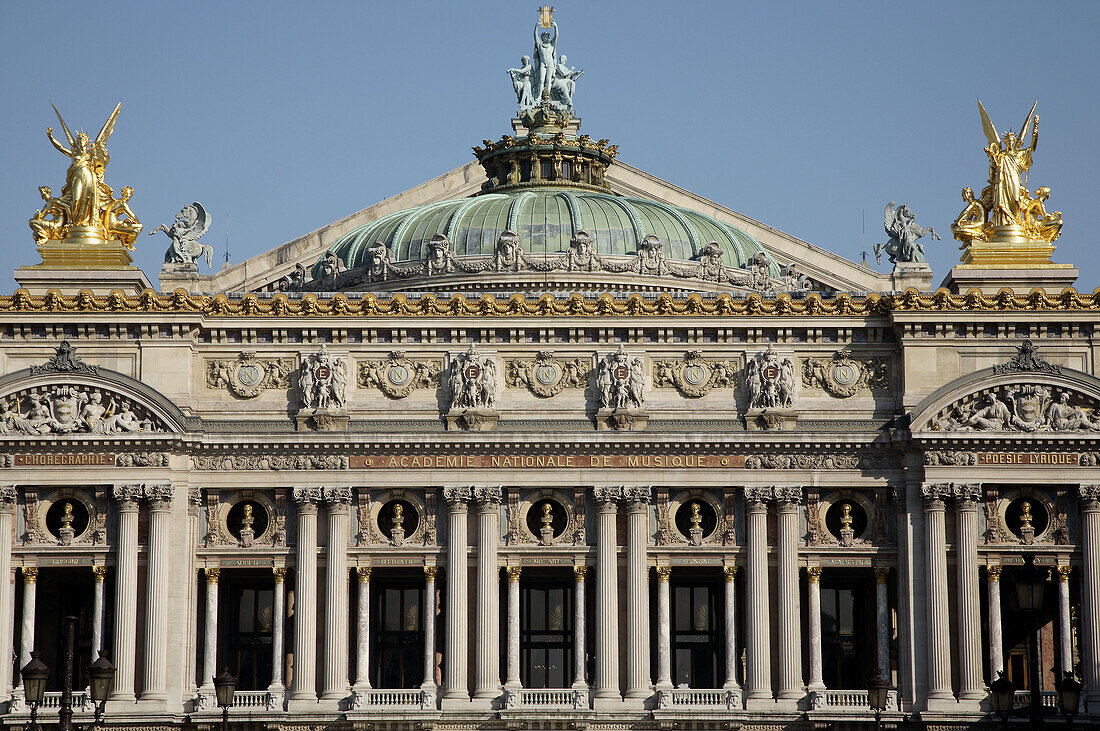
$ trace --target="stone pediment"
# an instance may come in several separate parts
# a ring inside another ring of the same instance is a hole
[[[38,437],[71,437],[93,435],[109,436],[177,433],[183,431],[186,418],[169,400],[146,385],[120,373],[86,363],[77,356],[66,340],[58,347],[55,355],[43,364],[9,374],[0,379],[0,435],[7,437],[29,436]]]

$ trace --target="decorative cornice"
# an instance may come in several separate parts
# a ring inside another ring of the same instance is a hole
[[[384,299],[370,293],[355,298],[342,293],[326,298],[307,293],[298,298],[279,293],[268,296],[249,293],[237,299],[222,293],[212,295],[190,294],[181,288],[170,294],[159,294],[150,289],[138,295],[126,295],[119,290],[102,297],[85,290],[69,297],[52,292],[36,297],[20,288],[13,295],[0,297],[0,312],[121,313],[182,313],[216,317],[390,317],[394,316],[465,317],[563,317],[711,316],[838,316],[884,315],[894,312],[1100,311],[1100,288],[1091,293],[1079,293],[1070,287],[1055,295],[1039,290],[1017,294],[1006,288],[992,295],[973,290],[957,295],[942,288],[933,293],[922,293],[912,287],[903,293],[853,296],[844,292],[828,298],[812,292],[797,299],[785,293],[766,297],[756,293],[736,298],[724,292],[710,299],[696,293],[684,297],[663,293],[652,299],[636,294],[618,298],[606,293],[592,300],[578,294],[563,298],[548,293],[532,300],[517,292],[504,301],[488,294],[472,300],[460,295],[442,301],[429,293],[414,299],[399,293]]]

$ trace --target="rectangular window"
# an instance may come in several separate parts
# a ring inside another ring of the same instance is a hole
[[[236,687],[240,690],[262,690],[267,688],[271,680],[273,613],[274,592],[271,583],[228,583],[228,607],[230,611],[229,621],[228,644],[231,672],[236,671],[238,678]]]
[[[545,579],[521,582],[520,591],[521,624],[520,629],[521,679],[524,688],[566,688],[573,682],[573,585],[566,580]]]
[[[401,689],[419,687],[423,680],[424,639],[422,626],[423,585],[413,581],[376,581],[371,582],[372,600],[372,631],[376,639],[372,659],[372,682],[376,688]]]
[[[542,180],[553,180],[553,167],[551,161],[542,161],[540,165],[540,175]]]
[[[674,583],[670,587],[672,597],[671,618],[671,640],[672,680],[677,687],[704,688],[717,688],[720,684],[719,671],[724,644],[722,640],[720,616],[723,609],[717,584],[705,583]]]
[[[874,633],[857,629],[874,626],[869,621],[873,614],[868,606],[871,596],[865,585],[852,577],[827,583],[823,581],[821,587],[821,612],[823,679],[827,687],[838,689],[861,689],[866,687],[867,677],[867,658],[872,656],[874,649]]]

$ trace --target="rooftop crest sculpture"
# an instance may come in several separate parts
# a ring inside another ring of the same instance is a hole
[[[886,253],[891,263],[910,263],[926,261],[923,246],[918,240],[929,233],[933,239],[940,239],[932,227],[921,227],[915,223],[915,216],[906,203],[895,208],[895,202],[890,201],[884,209],[884,226],[886,234],[890,237],[886,243],[875,243],[874,248],[876,262],[880,262],[882,253]]]
[[[534,48],[532,56],[522,56],[520,67],[508,70],[521,112],[532,109],[546,102],[557,108],[572,112],[576,79],[585,72],[567,65],[567,56],[557,54],[558,28],[553,18],[554,7],[546,6],[539,9],[540,17],[534,29]]]

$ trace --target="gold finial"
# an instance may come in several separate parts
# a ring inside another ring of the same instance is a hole
[[[552,6],[544,5],[543,7],[538,9],[539,15],[539,23],[542,28],[549,29],[552,27],[553,19],[553,14],[555,10]]]
[[[134,190],[126,185],[118,198],[104,180],[105,169],[109,161],[106,143],[111,135],[121,107],[120,101],[93,141],[83,130],[74,136],[55,107],[64,136],[64,143],[54,136],[52,126],[46,129],[48,139],[57,150],[71,159],[64,184],[59,197],[54,197],[51,188],[44,186],[38,188],[44,204],[28,222],[45,264],[110,265],[129,265],[132,260],[127,251],[134,251],[133,244],[143,227],[128,204]]]

